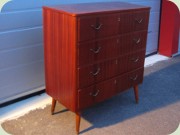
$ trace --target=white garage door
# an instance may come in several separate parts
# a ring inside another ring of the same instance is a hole
[[[103,2],[112,0],[50,0],[13,0],[7,3],[3,8],[0,14],[0,104],[15,98],[37,91],[44,89],[44,70],[43,49],[42,26],[42,11],[41,7],[44,5],[49,5],[70,3],[93,2],[99,1]],[[121,1],[130,2],[132,3],[150,6],[153,8],[151,10],[150,21],[148,39],[147,50],[147,54],[157,51],[158,38],[159,20],[160,0],[118,0]]]

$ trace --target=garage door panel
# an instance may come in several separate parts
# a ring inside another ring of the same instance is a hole
[[[43,2],[46,0],[13,0],[9,2],[3,7],[2,11],[3,13],[11,11],[19,11],[33,9],[41,8],[43,6]]]
[[[159,23],[149,23],[148,32],[151,33],[158,32],[159,30]]]
[[[37,88],[35,87],[43,86],[44,84],[44,66],[43,61],[38,61],[40,62],[37,62],[14,68],[12,68],[4,70],[0,70],[0,99],[3,98],[11,96],[17,93],[20,93],[25,91],[32,90],[32,88]]]
[[[158,12],[151,12],[150,14],[149,23],[159,23],[160,17],[160,13]]]
[[[151,7],[151,10],[149,11],[154,12],[159,12],[160,10],[160,0],[158,1],[159,0],[153,1],[146,1],[148,0],[144,1],[141,0],[139,1],[132,2],[132,3],[140,5],[148,6]]]
[[[42,11],[40,10],[36,10],[32,11],[16,12],[5,13],[1,13],[0,16],[0,27],[1,25],[0,30],[0,32],[7,31],[9,30],[12,31],[15,29],[28,28],[36,27],[37,26],[41,26],[42,24]]]
[[[0,70],[2,69],[9,68],[22,65],[31,63],[36,61],[43,60],[43,49],[42,44],[40,44],[38,45],[24,48],[15,49],[7,51],[1,51],[0,54]]]
[[[33,44],[38,44],[43,42],[42,31],[42,27],[37,28],[27,29],[13,31],[9,32],[1,33],[0,31],[0,39],[1,43],[0,47],[0,51],[4,50],[13,49],[21,47],[25,47],[35,45]]]
[[[158,41],[158,32],[153,32],[155,33],[150,33],[148,34],[147,43],[146,54],[149,54],[153,52],[157,51]]]

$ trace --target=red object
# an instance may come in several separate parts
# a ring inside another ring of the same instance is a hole
[[[163,0],[162,5],[161,23],[160,28],[160,34],[159,49],[159,53],[166,56],[170,57],[174,54],[178,52],[178,46],[179,34],[180,20],[180,16],[178,8],[175,4],[166,0]]]
[[[62,5],[54,7],[43,7],[44,21],[44,41],[45,63],[46,91],[52,98],[52,105],[51,112],[53,115],[55,106],[57,101],[76,114],[76,132],[79,133],[79,130],[81,113],[84,109],[109,98],[133,87],[136,101],[138,104],[138,85],[143,82],[144,64],[149,16],[150,8],[136,5],[117,2],[111,2],[107,3],[102,3]]]

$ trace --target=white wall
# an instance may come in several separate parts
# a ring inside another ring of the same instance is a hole
[[[0,15],[0,103],[10,99],[20,94],[29,93],[40,90],[44,88],[44,71],[43,48],[42,25],[42,6],[45,5],[63,4],[70,3],[91,2],[102,1],[113,1],[111,0],[13,0],[4,6]],[[149,29],[147,50],[147,54],[157,50],[158,31],[159,25],[159,18],[160,0],[117,0],[120,1],[129,2],[137,4],[146,5],[152,7],[151,11]]]

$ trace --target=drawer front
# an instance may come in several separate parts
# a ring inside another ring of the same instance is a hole
[[[79,18],[78,21],[78,41],[83,41],[93,39],[95,38],[96,32],[92,27],[92,25],[95,25],[96,23],[96,19],[97,21],[96,17],[82,17],[84,18]]]
[[[115,76],[117,73],[117,61],[115,60],[110,60],[112,61],[108,61],[101,63],[97,64],[86,67],[80,68],[78,70],[78,76],[79,88],[82,88],[93,84],[94,83],[101,81],[102,81],[111,77]]]
[[[79,90],[78,97],[78,107],[79,109],[83,109],[92,105],[98,102],[104,101],[105,100],[113,96],[114,94],[115,96],[116,90],[116,80],[114,79],[110,79],[112,80],[108,80],[93,86]]]
[[[140,69],[127,73],[117,78],[117,91],[120,92],[126,90],[135,85],[138,84],[142,83],[143,79],[144,68],[140,68]]]
[[[118,18],[118,14],[110,14],[106,15],[96,16],[83,17],[79,18],[78,21],[78,40],[79,42],[82,41],[90,40],[96,38],[106,37],[108,36],[117,35],[118,33],[118,24],[119,26]]]
[[[79,42],[83,41],[90,40],[97,38],[99,38],[116,35],[119,34],[129,33],[135,31],[146,30],[148,29],[149,13],[150,12],[146,11],[142,10],[142,11],[129,12],[112,14],[103,15],[95,16],[82,17],[78,18],[78,40]]]
[[[92,95],[94,92],[95,86],[93,86],[83,89],[79,90],[78,93],[78,107],[79,111],[81,109],[83,109],[90,106],[94,104],[94,97]]]
[[[82,88],[93,84],[97,82],[99,82],[117,75],[120,75],[129,71],[140,68],[140,67],[144,67],[145,50],[141,51],[139,51],[134,53],[126,54],[128,55],[123,55],[119,57],[116,59],[107,61],[92,65],[78,68],[78,79],[79,85],[78,83],[78,88]]]
[[[124,56],[120,56],[118,59],[118,71],[117,69],[118,73],[118,74],[122,74],[128,72],[129,68],[128,70],[128,62],[130,55],[122,55]]]
[[[91,64],[94,62],[96,56],[100,54],[102,51],[102,50],[101,46],[96,45],[96,43],[94,42],[87,42],[89,43],[84,43],[79,45],[78,48],[78,58],[77,56],[78,60],[78,65],[81,66]]]
[[[133,52],[135,52],[141,50],[145,50],[146,48],[147,35],[147,31],[145,30],[146,31],[135,32],[133,33],[132,40],[132,48]]]
[[[96,92],[98,92],[97,96],[95,98],[95,102],[100,102],[105,100],[111,97],[116,94],[116,81],[117,83],[116,79],[110,79],[112,80],[108,80],[103,82],[96,85]]]
[[[133,12],[125,12],[127,13],[122,13],[118,16],[120,16],[119,19],[119,33],[121,34],[128,33],[133,31],[133,22],[132,24],[133,20]]]
[[[117,68],[118,74],[122,74],[127,72],[129,71],[133,71],[131,70],[137,69],[141,67],[144,67],[144,60],[145,54],[145,50],[141,51],[125,55],[121,56],[118,58],[118,62],[116,63],[118,63],[118,67]]]
[[[95,81],[95,75],[92,74],[96,72],[97,73],[101,71],[98,70],[94,71],[95,69],[94,65],[91,65],[91,66],[80,68],[78,68],[78,79],[77,84],[78,82],[78,88],[82,88],[93,84]]]
[[[149,13],[148,11],[143,11],[145,10],[141,11],[130,12],[120,13],[119,15],[119,19],[118,17],[119,23],[119,34],[129,33],[135,31],[146,30],[148,29]]]
[[[135,13],[134,11],[133,18],[133,30],[136,31],[143,30],[147,30],[148,28],[149,16],[149,12],[147,11],[136,11]]]
[[[128,59],[128,71],[129,71],[142,67],[144,67],[145,51],[144,49],[144,51],[136,52],[137,53],[132,53]]]
[[[97,21],[98,23],[96,24],[102,24],[102,26],[100,30],[98,31],[97,32],[97,37],[100,38],[110,36],[119,34],[118,33],[118,26],[119,28],[118,16],[120,15],[116,14],[108,14],[110,15],[105,15],[98,18]]]
[[[116,57],[117,53],[117,48],[116,50],[117,42],[117,38],[111,38],[109,39],[100,40],[93,42],[83,43],[79,44],[78,55],[79,60],[78,61],[78,65],[81,66],[94,63],[99,61],[111,58]]]
[[[123,55],[129,53],[135,52],[141,50],[145,50],[147,37],[147,31],[140,31],[138,32],[134,32],[132,33],[119,36],[118,41],[117,47],[118,53],[119,55]]]

